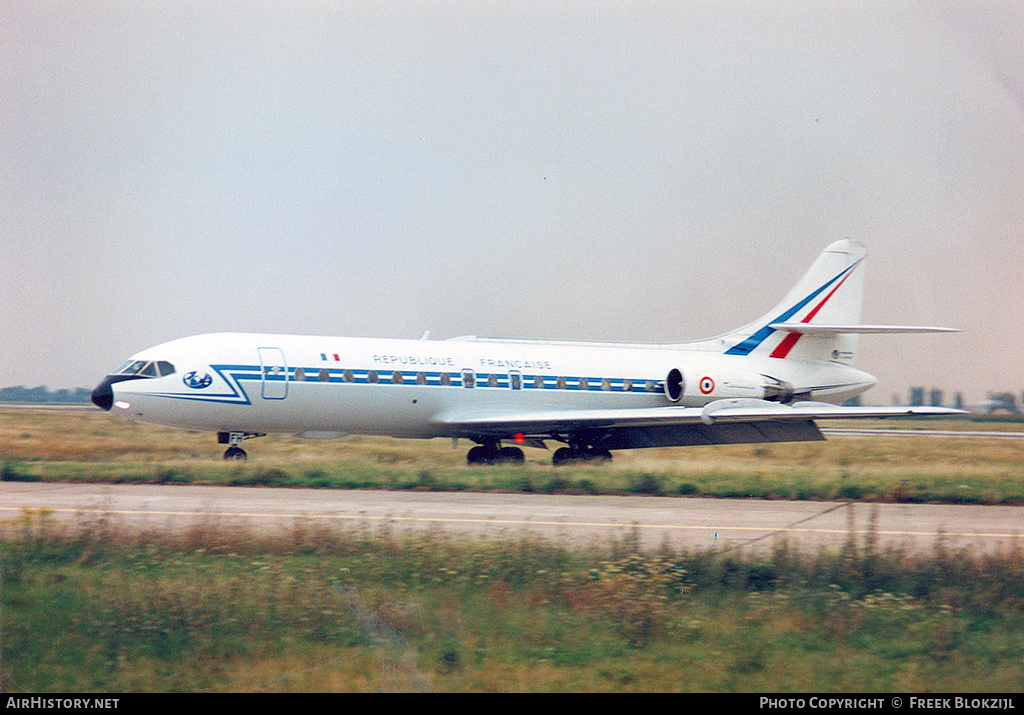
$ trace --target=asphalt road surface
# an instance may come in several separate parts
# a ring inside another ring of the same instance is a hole
[[[932,550],[940,534],[947,547],[992,552],[1010,547],[1024,548],[1024,507],[745,500],[632,496],[593,496],[366,490],[301,489],[163,485],[121,485],[5,482],[0,485],[0,520],[9,527],[24,509],[50,509],[53,518],[71,521],[103,517],[131,528],[179,530],[205,524],[284,532],[300,520],[347,529],[435,530],[450,535],[464,534],[500,538],[519,538],[526,534],[578,546],[636,531],[645,546],[653,547],[665,542],[677,548],[750,549],[769,548],[780,538],[800,548],[838,547],[851,537],[851,527],[860,544],[871,529],[880,544]]]

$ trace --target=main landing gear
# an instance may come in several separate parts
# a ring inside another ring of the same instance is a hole
[[[567,442],[569,446],[560,448],[554,452],[552,462],[555,466],[571,464],[596,463],[610,462],[612,458],[611,451],[573,438],[568,440],[563,437],[555,438]],[[468,451],[467,464],[524,464],[524,452],[517,447],[502,447],[499,440],[476,440],[480,443]],[[543,443],[538,441],[534,445],[543,447]]]
[[[523,451],[517,447],[501,447],[499,439],[482,443],[470,449],[467,455],[467,464],[523,464],[525,460]]]
[[[612,461],[612,453],[608,450],[590,446],[574,447],[562,447],[554,452],[552,461],[555,466],[570,464],[593,463],[598,462],[600,463]]]
[[[230,445],[223,455],[223,459],[230,460],[245,461],[247,458],[247,453],[239,445],[246,439],[264,436],[264,434],[260,433],[230,432],[218,432],[218,443]]]

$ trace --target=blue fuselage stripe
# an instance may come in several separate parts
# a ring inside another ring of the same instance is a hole
[[[210,366],[231,386],[232,393],[205,394],[199,389],[194,394],[162,393],[162,397],[195,401],[237,404],[252,404],[241,382],[286,382],[295,386],[307,384],[332,384],[425,387],[519,390],[545,390],[591,392],[614,392],[619,394],[648,395],[661,392],[661,382],[649,379],[609,378],[606,386],[602,377],[585,377],[538,375],[516,373],[519,379],[519,387],[513,388],[509,373],[473,373],[475,379],[471,386],[464,379],[466,372],[415,371],[390,371],[359,369],[304,367],[292,368],[276,373],[264,373],[260,366],[234,364]],[[296,379],[295,372],[302,370],[303,379]],[[448,384],[442,382],[442,375],[448,375]],[[400,383],[394,380],[396,373],[402,377]],[[425,378],[425,383],[418,382],[421,375]],[[325,374],[328,379],[321,379],[321,374]],[[371,373],[376,373],[375,378],[371,380]]]

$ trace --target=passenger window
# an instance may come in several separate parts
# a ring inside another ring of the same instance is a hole
[[[487,379],[487,383],[488,387],[494,388],[498,387],[498,377],[494,374],[490,374]]]
[[[399,371],[394,371],[392,375],[392,382],[395,384],[402,384],[404,381],[403,374]]]
[[[629,392],[633,390],[633,382],[629,379],[625,379],[623,382],[623,391]]]
[[[303,368],[296,368],[294,374],[294,379],[299,382],[305,381],[306,377],[305,372]]]
[[[343,371],[342,377],[345,382],[350,383],[354,381],[354,374],[349,368]]]
[[[604,391],[610,391],[612,388],[611,381],[607,378],[603,378],[601,385],[601,389]]]
[[[427,378],[424,372],[418,372],[416,379],[417,384],[422,385],[427,385]]]
[[[318,377],[319,381],[324,382],[329,382],[330,378],[329,371],[325,368],[319,369]]]
[[[564,377],[558,377],[556,381],[556,387],[559,389],[566,389],[567,385],[566,381]]]
[[[512,389],[521,389],[522,385],[522,376],[518,373],[512,373],[509,375],[510,381],[510,385]]]
[[[584,391],[589,390],[589,381],[586,377],[579,378],[579,389]]]
[[[467,388],[471,388],[475,387],[475,373],[471,370],[464,370],[463,373],[462,382],[463,386]]]
[[[544,379],[542,376],[539,375],[534,377],[534,387],[537,389],[544,389],[545,386]]]
[[[657,387],[654,381],[647,380],[646,383],[645,388],[647,392],[657,392]]]
[[[451,386],[451,376],[447,373],[441,373],[439,380],[442,386]]]
[[[379,382],[379,374],[374,370],[370,370],[367,377],[369,383],[373,383],[374,384]]]

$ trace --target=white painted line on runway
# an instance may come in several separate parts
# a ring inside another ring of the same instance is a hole
[[[339,521],[366,521],[440,524],[473,524],[477,525],[530,527],[545,526],[588,528],[615,528],[648,530],[742,532],[773,534],[803,534],[836,535],[852,534],[849,528],[837,529],[765,526],[761,527],[718,525],[643,524],[639,523],[562,521],[453,517],[443,518],[433,517],[383,516],[367,515],[276,513],[214,511],[187,511],[44,508],[30,509],[34,512],[99,515],[243,518],[270,520],[277,519]],[[1024,539],[1024,533],[972,532],[955,532],[943,531],[945,537],[959,537],[1005,539]],[[923,531],[872,529],[871,533],[883,536],[935,537],[935,531]],[[16,507],[0,507],[0,512],[16,512],[25,509]],[[854,529],[852,535],[868,532]]]

